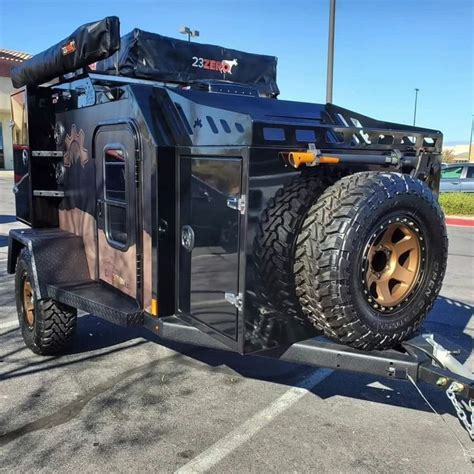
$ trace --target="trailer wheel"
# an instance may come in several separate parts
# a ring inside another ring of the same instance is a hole
[[[426,184],[409,176],[395,173],[362,172],[345,177],[329,188],[309,211],[298,239],[295,266],[300,304],[306,317],[329,336],[339,341],[360,349],[383,349],[393,347],[411,335],[420,325],[431,308],[440,290],[446,268],[448,239],[443,215],[436,198]]]
[[[274,197],[269,200],[267,206],[261,215],[254,243],[254,259],[257,289],[262,299],[272,304],[275,308],[302,323],[306,323],[296,293],[295,275],[293,268],[297,239],[307,213],[310,208],[332,182],[327,176],[320,174],[298,175],[277,191]]]
[[[19,323],[24,341],[27,347],[37,354],[47,355],[56,354],[65,350],[72,338],[76,329],[77,313],[76,309],[70,307],[50,299],[37,301],[33,283],[31,259],[30,251],[23,249],[19,257],[16,268],[15,283],[16,303]]]

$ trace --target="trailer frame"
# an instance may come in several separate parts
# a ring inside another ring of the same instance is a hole
[[[273,349],[252,353],[252,355],[276,359],[287,362],[364,374],[400,380],[426,383],[440,389],[446,390],[454,384],[458,396],[470,400],[474,399],[474,377],[468,378],[466,371],[457,369],[459,363],[453,355],[457,351],[450,342],[438,335],[428,333],[417,335],[406,341],[397,349],[378,351],[361,351],[332,341],[323,336],[320,336]],[[144,326],[166,340],[205,347],[217,350],[231,351],[231,349],[197,328],[185,323],[174,315],[157,319],[145,314]],[[445,367],[437,360],[432,340],[452,354],[444,362]]]

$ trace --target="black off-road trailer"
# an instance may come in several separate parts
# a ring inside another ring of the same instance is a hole
[[[21,331],[28,347],[40,354],[52,354],[64,349],[74,333],[78,308],[123,326],[143,325],[166,339],[314,365],[431,383],[472,400],[474,392],[472,375],[433,339],[415,334],[439,292],[446,267],[447,239],[443,216],[437,202],[442,134],[438,131],[378,121],[340,107],[277,100],[276,58],[172,39],[136,30],[120,39],[118,18],[113,17],[78,28],[70,37],[12,70],[12,81],[20,90],[12,95],[17,219],[31,227],[10,232],[8,271],[16,274],[16,294]]]

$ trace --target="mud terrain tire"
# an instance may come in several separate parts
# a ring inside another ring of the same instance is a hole
[[[305,317],[328,336],[340,342],[363,350],[391,348],[407,338],[418,328],[432,307],[441,287],[446,268],[448,243],[444,218],[436,197],[425,183],[406,175],[396,173],[360,172],[343,178],[329,188],[309,210],[298,237],[294,267],[296,278],[296,291]],[[384,284],[384,272],[391,275],[393,267],[402,280],[386,278]],[[396,247],[404,251],[409,240],[411,249],[405,253],[395,252]]]
[[[261,216],[254,243],[254,260],[258,291],[261,298],[265,301],[270,303],[278,310],[303,323],[307,322],[303,316],[296,292],[295,274],[293,270],[297,239],[307,213],[328,186],[335,182],[322,175],[314,174],[296,176],[278,190],[274,197],[269,200],[267,206]]]
[[[34,290],[31,256],[27,249],[23,249],[17,262],[15,278],[15,291],[17,310],[21,332],[26,346],[34,352],[43,355],[50,355],[62,352],[68,347],[75,332],[77,319],[77,310],[48,298],[37,302]]]

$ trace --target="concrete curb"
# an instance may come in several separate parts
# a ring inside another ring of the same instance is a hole
[[[450,216],[446,216],[445,219],[447,225],[452,226],[474,227],[474,217],[466,217]]]

